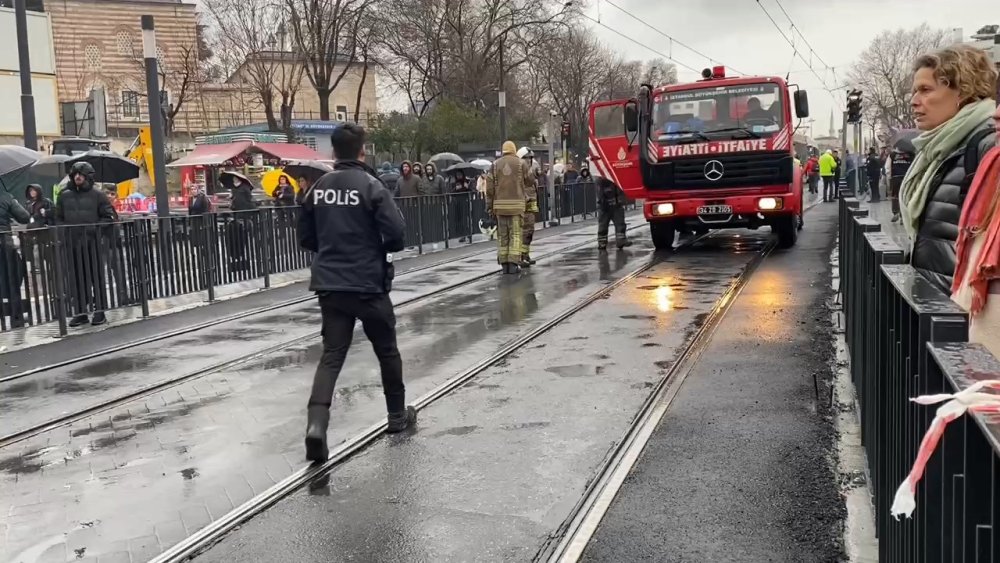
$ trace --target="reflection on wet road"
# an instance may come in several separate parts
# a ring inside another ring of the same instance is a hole
[[[181,385],[0,450],[0,501],[19,517],[6,522],[9,554],[16,554],[64,534],[66,541],[47,547],[46,551],[86,549],[87,556],[129,551],[133,560],[142,560],[165,549],[302,466],[301,435],[305,403],[319,351],[319,342],[307,339],[279,351]],[[413,305],[399,311],[399,340],[405,363],[409,397],[419,396],[590,293],[606,279],[616,279],[650,254],[649,241],[640,238],[637,246],[603,266],[592,247],[570,252],[517,278],[494,276]],[[384,418],[384,406],[375,359],[366,340],[357,339],[340,380],[331,422],[331,442],[338,443]],[[136,378],[168,375],[147,366],[136,366]],[[189,358],[219,346],[198,346],[192,342]],[[271,330],[292,330],[290,323],[272,324]],[[53,391],[51,407],[60,402]]]
[[[333,553],[338,560],[389,561],[529,561],[566,518],[609,450],[622,435],[655,384],[672,366],[677,353],[692,337],[733,278],[738,275],[761,246],[761,236],[744,234],[739,238],[719,236],[659,264],[573,316],[421,413],[418,431],[408,436],[385,438],[335,469],[330,475],[272,507],[196,559],[200,561],[263,560],[327,561]],[[609,255],[597,265],[612,277],[618,256]]]
[[[196,332],[143,345],[127,350],[0,384],[0,436],[5,436],[180,376],[209,368],[285,342],[293,346],[319,330],[319,306],[312,301],[281,310],[224,323]],[[402,277],[396,282],[392,297],[395,303],[405,302],[496,270],[494,255],[487,252]],[[544,238],[535,245],[538,255],[557,251],[577,243],[592,234],[575,231],[563,235]]]

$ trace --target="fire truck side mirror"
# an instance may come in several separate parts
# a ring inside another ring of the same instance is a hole
[[[639,120],[637,104],[634,102],[627,102],[624,107],[624,125],[626,133],[634,133],[638,131],[639,127],[638,118]]]
[[[801,118],[805,118],[809,117],[809,108],[808,95],[805,90],[796,90],[794,93],[794,102],[796,117]]]

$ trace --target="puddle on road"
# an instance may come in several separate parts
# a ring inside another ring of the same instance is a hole
[[[583,377],[594,376],[603,374],[605,370],[605,366],[600,366],[577,364],[578,365],[555,366],[546,368],[546,371],[562,377]]]
[[[142,355],[138,356],[110,357],[98,360],[71,371],[67,374],[70,379],[86,379],[111,375],[125,372],[142,370],[151,366],[159,359],[155,357]]]

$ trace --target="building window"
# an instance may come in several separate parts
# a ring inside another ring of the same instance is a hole
[[[127,90],[121,93],[122,116],[128,118],[140,118],[140,97],[138,92]]]
[[[132,33],[126,30],[119,30],[116,36],[117,49],[119,54],[129,56],[133,55],[133,47],[134,43]]]
[[[157,45],[156,50],[157,64],[161,69],[165,67],[166,58],[165,57],[165,50],[159,45]]]
[[[84,51],[84,59],[85,69],[94,71],[100,70],[102,66],[102,55],[100,47],[95,44],[90,44],[85,46]]]

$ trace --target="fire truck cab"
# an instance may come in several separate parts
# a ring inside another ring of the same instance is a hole
[[[726,77],[724,67],[703,70],[703,81],[655,87],[643,84],[636,99],[601,102],[590,105],[589,126],[589,154],[596,173],[616,182],[630,198],[644,200],[644,214],[650,226],[655,247],[672,248],[676,232],[703,232],[719,228],[752,228],[767,225],[777,234],[780,247],[793,247],[802,224],[803,200],[802,176],[794,155],[792,108],[798,118],[809,117],[807,92],[797,89],[791,97],[788,84],[779,77]]]

